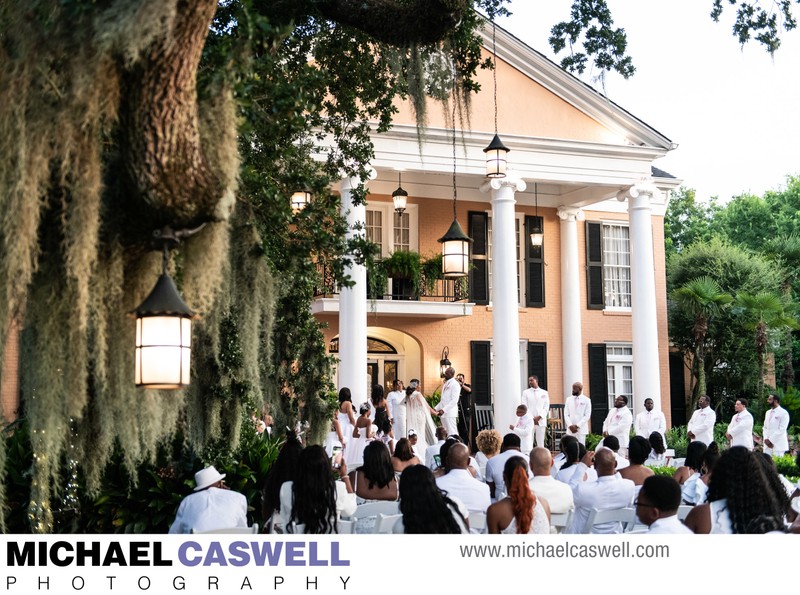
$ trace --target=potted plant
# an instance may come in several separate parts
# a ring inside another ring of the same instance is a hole
[[[421,261],[419,253],[405,250],[398,250],[382,261],[385,270],[388,277],[392,278],[392,299],[418,299],[421,283]]]
[[[386,268],[383,260],[376,260],[371,256],[366,259],[367,277],[367,296],[369,300],[383,299],[387,284],[388,278]]]

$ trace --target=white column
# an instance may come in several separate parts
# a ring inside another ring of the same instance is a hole
[[[350,387],[353,403],[357,411],[358,405],[369,398],[367,367],[367,293],[366,270],[365,265],[353,263],[343,270],[354,283],[352,287],[342,288],[340,296],[339,327],[339,366],[338,370],[339,388]],[[354,205],[352,190],[361,182],[357,177],[343,179],[340,186],[342,211],[347,220],[348,230],[347,235],[348,239],[365,233],[366,208],[364,204]]]
[[[648,397],[653,398],[655,410],[661,410],[661,392],[655,282],[655,273],[651,209],[650,200],[660,192],[654,184],[643,183],[634,186],[618,194],[618,200],[628,200],[632,296],[632,334],[634,401],[634,416],[643,410],[643,400]]]
[[[519,303],[517,295],[517,270],[515,216],[515,191],[525,191],[526,183],[509,172],[506,178],[488,180],[480,189],[485,192],[491,190],[492,216],[492,296],[493,324],[492,347],[495,428],[502,434],[507,433],[509,424],[516,423],[516,406],[520,403],[521,389],[520,379],[521,371],[519,352]]]
[[[573,382],[583,382],[582,354],[583,350],[581,327],[580,279],[578,247],[577,221],[584,221],[584,214],[582,209],[562,206],[557,211],[560,221],[561,273],[562,342],[563,390],[563,403],[570,394]],[[588,391],[587,385],[584,390]]]

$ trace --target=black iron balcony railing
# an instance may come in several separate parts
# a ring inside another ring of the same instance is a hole
[[[376,284],[370,282],[371,273],[368,266],[367,275],[368,299],[402,300],[438,302],[452,303],[468,301],[469,295],[468,279],[453,280],[437,278],[428,280],[423,272],[416,281],[411,279],[388,278],[385,284],[379,282],[378,287],[372,287]],[[335,297],[339,295],[341,289],[336,283],[331,270],[323,264],[318,264],[319,282],[313,293],[316,298],[325,297]]]

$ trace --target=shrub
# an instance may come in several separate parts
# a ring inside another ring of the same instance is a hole
[[[597,446],[602,439],[602,435],[590,433],[586,437],[586,442],[585,440],[587,450],[596,450]]]

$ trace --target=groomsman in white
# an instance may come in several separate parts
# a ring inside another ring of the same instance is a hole
[[[627,396],[620,395],[615,398],[614,407],[608,414],[603,424],[603,437],[614,436],[618,437],[620,448],[619,447],[620,455],[626,456],[630,437],[630,432],[632,425],[632,414],[627,405],[628,401]]]
[[[533,419],[528,413],[527,405],[521,404],[516,408],[516,413],[518,420],[516,424],[510,424],[509,429],[520,437],[520,451],[527,459],[533,447],[533,440],[532,435],[534,424]]]
[[[589,398],[582,394],[583,386],[581,382],[575,382],[572,386],[572,395],[567,398],[564,409],[565,423],[567,427],[567,435],[575,436],[581,444],[585,444],[586,435],[589,433],[589,421],[591,417],[591,402]]]
[[[522,404],[526,405],[534,423],[534,431],[535,445],[538,447],[544,447],[549,409],[550,404],[549,399],[549,395],[547,391],[539,387],[537,375],[531,375],[528,380],[529,384],[529,388],[525,389],[522,394]]]
[[[697,440],[709,445],[713,440],[714,426],[716,422],[716,414],[710,407],[710,398],[706,395],[702,395],[698,401],[698,408],[692,415],[687,426],[687,435],[690,441]]]
[[[644,401],[645,410],[637,415],[635,421],[634,428],[636,435],[644,437],[649,439],[650,434],[654,431],[659,432],[662,436],[665,446],[666,442],[665,434],[666,430],[666,422],[663,412],[654,410],[654,402],[652,398],[646,398]]]
[[[754,449],[753,432],[754,419],[747,409],[748,401],[744,398],[736,400],[735,407],[735,413],[729,424],[727,431],[726,436],[730,442],[730,446],[743,446],[752,451]]]
[[[764,447],[763,452],[770,455],[777,456],[785,454],[789,447],[787,431],[789,423],[789,416],[788,411],[780,406],[780,397],[771,393],[768,397],[768,409],[766,413],[763,428]]]

